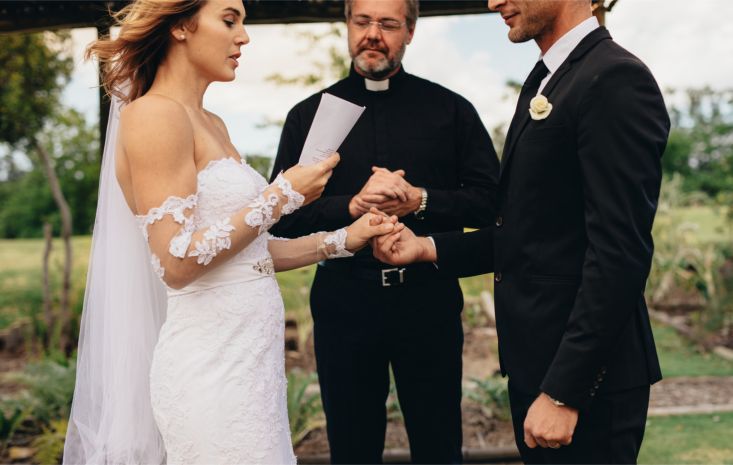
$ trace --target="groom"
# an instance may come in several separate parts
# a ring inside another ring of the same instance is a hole
[[[441,272],[462,276],[494,271],[497,325],[502,372],[509,377],[509,392],[517,445],[526,463],[635,463],[643,437],[651,385],[662,378],[643,294],[652,258],[653,246],[651,232],[661,181],[660,159],[666,144],[670,123],[660,91],[650,71],[640,60],[616,44],[591,14],[591,0],[489,0],[489,7],[499,12],[509,28],[509,39],[514,42],[536,41],[542,55],[524,84],[508,134],[502,161],[495,226],[470,233],[445,233],[426,238],[415,236],[409,229],[374,241],[372,246],[378,259],[396,265],[417,261],[434,261]]]

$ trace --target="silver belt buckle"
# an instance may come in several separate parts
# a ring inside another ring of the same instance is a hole
[[[399,275],[399,284],[404,284],[404,274],[405,268],[392,268],[390,269],[381,269],[382,285],[384,287],[389,287],[393,285],[387,281],[388,279],[387,273],[398,271]]]

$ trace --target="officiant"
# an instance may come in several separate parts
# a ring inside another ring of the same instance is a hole
[[[498,176],[498,160],[488,134],[473,106],[463,97],[439,85],[407,73],[400,62],[415,31],[418,14],[418,0],[346,0],[345,7],[351,68],[348,77],[297,104],[286,117],[272,176],[297,163],[323,91],[367,108],[339,149],[341,159],[319,200],[282,219],[271,232],[277,236],[290,237],[343,227],[374,206],[397,217],[420,235],[486,226],[495,216],[495,192]],[[413,463],[458,463],[462,460],[461,385],[463,333],[460,316],[464,301],[457,278],[444,277],[433,264],[417,264],[394,269],[375,260],[368,249],[352,258],[320,262],[310,291],[316,358],[331,455],[331,463],[381,463],[387,419],[386,404],[392,370],[410,444]]]

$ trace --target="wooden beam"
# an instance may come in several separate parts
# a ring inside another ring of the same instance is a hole
[[[82,27],[96,27],[105,22],[109,22],[109,11],[116,12],[128,4],[130,0],[89,0],[85,1],[51,0],[21,0],[0,3],[0,33],[25,32]],[[343,21],[343,0],[244,0],[248,24],[276,24]],[[478,14],[489,13],[486,2],[482,0],[431,0],[421,2],[421,17],[466,14]]]
[[[103,72],[101,63],[98,63],[98,72],[99,86],[98,90],[99,104],[99,126],[100,142],[99,147],[101,160],[104,152],[109,113],[111,103],[109,98],[106,94],[105,88],[102,84],[101,79]],[[97,33],[98,39],[109,35],[110,29],[109,21],[97,27]]]

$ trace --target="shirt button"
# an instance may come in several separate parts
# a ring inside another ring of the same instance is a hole
[[[496,272],[494,278],[495,282],[498,283],[502,281],[502,273],[500,272]]]
[[[502,227],[503,223],[503,217],[501,216],[497,216],[495,223],[496,227]]]

